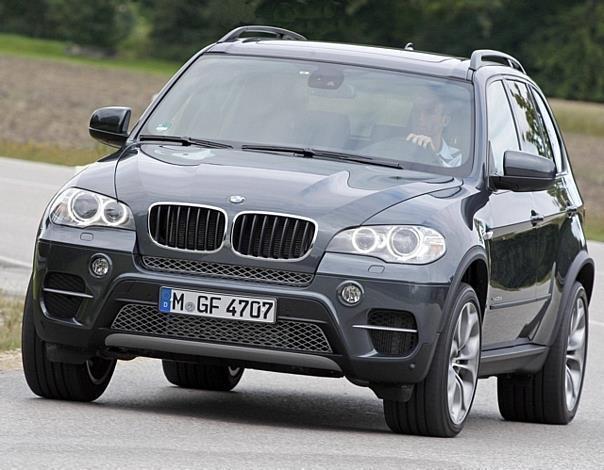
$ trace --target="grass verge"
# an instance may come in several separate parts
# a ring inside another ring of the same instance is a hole
[[[37,59],[55,59],[61,61],[75,62],[109,68],[125,68],[169,76],[173,74],[181,66],[177,63],[152,59],[127,58],[118,56],[113,58],[95,58],[72,55],[67,52],[70,46],[68,42],[31,38],[12,34],[0,33],[0,53]]]
[[[604,220],[590,220],[588,215],[585,226],[585,234],[588,239],[597,241],[604,242]]]
[[[588,135],[598,137],[604,137],[604,104],[563,100],[557,99],[548,99],[550,104],[556,117],[558,123],[564,133],[568,133]]]
[[[0,293],[0,352],[19,348],[21,343],[21,321],[23,309],[23,301],[17,298],[4,295]]]
[[[94,162],[104,155],[111,153],[111,149],[109,147],[99,144],[93,147],[87,148],[78,148],[57,146],[49,143],[23,143],[6,140],[0,140],[0,155],[2,156],[40,162],[51,163],[70,166],[85,165]]]

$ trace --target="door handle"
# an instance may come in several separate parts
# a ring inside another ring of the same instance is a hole
[[[566,212],[568,217],[571,218],[578,213],[578,206],[574,205],[568,205],[566,208]]]
[[[531,211],[531,216],[530,220],[532,225],[535,226],[544,221],[544,216],[540,214],[535,212],[536,211]]]

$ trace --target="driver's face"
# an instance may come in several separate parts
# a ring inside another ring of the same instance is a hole
[[[416,133],[431,136],[439,135],[443,130],[446,125],[447,120],[442,103],[436,98],[428,97],[430,98],[421,98],[413,105],[413,126]]]

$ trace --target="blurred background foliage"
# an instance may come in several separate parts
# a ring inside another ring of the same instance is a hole
[[[66,41],[74,54],[131,59],[159,59],[182,62],[203,46],[214,41],[231,29],[242,24],[270,24],[292,29],[313,39],[401,47],[412,41],[417,49],[466,56],[475,48],[495,48],[516,56],[549,96],[571,99],[604,102],[604,2],[596,0],[253,0],[105,0],[92,2],[77,0],[0,0],[0,32]]]

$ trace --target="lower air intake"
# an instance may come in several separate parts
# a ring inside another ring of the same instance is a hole
[[[418,337],[417,333],[412,333],[383,330],[369,330],[371,340],[376,351],[382,354],[396,356],[404,356],[409,354],[416,346],[418,341]],[[390,328],[399,328],[415,330],[417,329],[415,318],[410,312],[391,310],[374,310],[369,313],[368,321],[368,325],[375,326],[380,326]]]
[[[240,345],[305,352],[322,353],[331,353],[332,349],[322,329],[316,324],[304,322],[284,320],[271,324],[208,318],[188,315],[170,314],[161,313],[155,306],[135,304],[127,304],[121,308],[112,325],[112,330],[150,335]]]
[[[63,319],[74,318],[77,314],[83,299],[80,297],[67,294],[67,292],[81,293],[85,293],[85,285],[83,279],[76,275],[52,272],[46,275],[44,282],[44,288],[58,290],[66,293],[43,292],[43,299],[46,310],[51,316]]]

